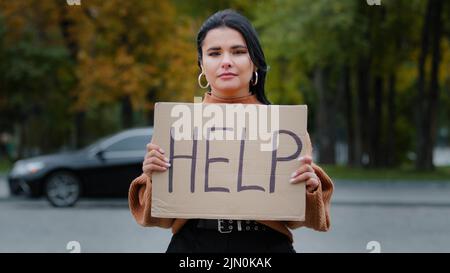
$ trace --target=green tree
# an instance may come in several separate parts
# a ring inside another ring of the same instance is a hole
[[[441,42],[443,30],[442,29],[442,13],[444,1],[436,0],[428,0],[424,17],[422,30],[420,52],[418,66],[418,74],[417,115],[417,121],[416,168],[420,170],[430,170],[434,168],[433,161],[433,151],[436,140],[438,115],[439,93],[439,74],[441,57]],[[430,67],[429,72],[426,71],[426,62],[429,54],[431,54]],[[428,74],[429,81],[426,80]]]
[[[58,32],[54,25],[57,19],[55,13],[51,11],[55,8],[52,2],[41,3],[40,1],[12,2],[1,2],[0,11],[0,16],[4,18],[0,24],[4,25],[0,48],[2,59],[0,66],[1,110],[6,116],[2,116],[2,123],[7,124],[6,129],[19,135],[19,157],[25,156],[35,152],[45,152],[66,144],[64,136],[70,131],[70,123],[66,122],[68,104],[65,99],[72,85],[72,67],[68,61],[68,53],[58,39]],[[42,13],[48,15],[42,17]]]

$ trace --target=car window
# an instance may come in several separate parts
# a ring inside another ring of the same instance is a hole
[[[118,151],[145,151],[146,149],[146,145],[149,141],[150,143],[151,136],[145,135],[141,135],[143,136],[134,136],[123,139],[109,146],[106,150],[107,152]]]
[[[111,137],[111,135],[105,137],[103,137],[97,140],[96,140],[87,146],[81,149],[87,150],[85,151],[88,151],[98,146],[107,139]]]

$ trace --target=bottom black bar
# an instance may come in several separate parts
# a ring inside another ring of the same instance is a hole
[[[28,266],[35,271],[40,267],[47,271],[52,271],[52,264],[59,273],[61,269],[79,270],[79,272],[85,272],[97,269],[103,272],[108,269],[129,272],[133,270],[145,270],[145,272],[277,272],[281,270],[289,272],[303,272],[307,269],[317,270],[321,272],[325,270],[337,270],[341,269],[348,270],[355,269],[359,271],[374,270],[385,270],[398,267],[404,270],[409,267],[416,269],[423,265],[428,268],[432,265],[436,266],[443,265],[450,258],[450,254],[422,254],[416,253],[406,254],[402,253],[396,254],[390,253],[372,254],[368,253],[358,254],[336,254],[330,253],[324,254],[302,253],[292,254],[140,254],[126,253],[122,254],[116,253],[109,254],[101,253],[91,253],[33,254],[29,253],[23,254],[6,253],[0,255],[0,260],[3,267],[9,268],[7,263],[11,263],[12,268],[19,268],[24,269]]]

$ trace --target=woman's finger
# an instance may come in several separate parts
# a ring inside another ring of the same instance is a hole
[[[147,159],[153,157],[159,158],[159,159],[168,163],[171,161],[157,150],[151,150],[151,151],[146,153],[145,159]]]
[[[142,169],[144,173],[150,176],[151,175],[153,171],[158,171],[162,172],[167,170],[167,168],[152,164],[148,165],[144,165]]]
[[[312,164],[312,157],[308,155],[304,155],[306,156],[302,156],[298,158],[298,162],[299,160],[301,164]]]
[[[163,154],[165,153],[163,149],[159,146],[153,143],[148,143],[146,147],[147,147],[147,151],[150,152],[152,150],[156,150]]]
[[[154,157],[153,157],[144,161],[142,169],[144,173],[148,175],[149,176],[151,176],[152,172],[155,171],[166,171],[169,166],[168,166],[162,161]]]
[[[156,157],[150,157],[144,161],[143,165],[148,165],[153,164],[162,167],[166,167],[166,168],[171,166],[171,164],[160,159]]]
[[[314,174],[314,170],[311,165],[306,164],[301,166],[300,166],[298,170],[297,170],[291,174],[291,178],[293,178],[303,173],[308,172],[313,172]]]
[[[316,177],[315,173],[311,172],[305,172],[301,174],[300,174],[293,178],[291,178],[290,182],[296,184],[294,183],[304,182],[311,178],[316,178]]]
[[[313,192],[317,189],[319,185],[319,181],[318,180],[314,178],[309,178],[311,179],[308,179],[306,183],[306,187],[309,192]]]
[[[317,178],[311,178],[306,181],[306,185],[310,187],[315,188],[319,185],[319,182]]]

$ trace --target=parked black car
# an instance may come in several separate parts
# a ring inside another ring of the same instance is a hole
[[[8,176],[10,191],[13,195],[26,194],[33,197],[45,195],[53,206],[62,207],[73,206],[81,196],[127,197],[130,181],[142,173],[142,164],[146,149],[146,145],[151,139],[153,132],[153,127],[146,127],[127,130],[102,139],[80,150],[72,152],[41,156],[17,161]]]

